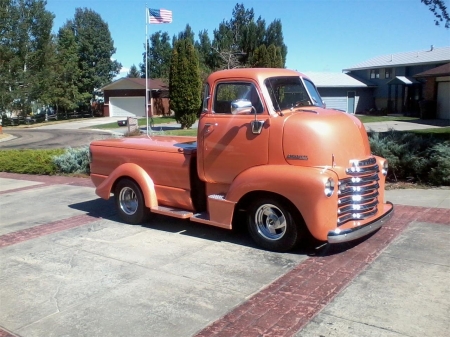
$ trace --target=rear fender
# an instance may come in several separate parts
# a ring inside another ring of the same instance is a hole
[[[113,187],[118,180],[122,178],[127,177],[133,179],[139,186],[144,196],[145,202],[146,207],[151,208],[157,208],[158,205],[156,195],[155,189],[153,181],[145,170],[141,167],[133,163],[126,163],[117,167],[96,189],[96,194],[102,198],[108,200],[110,196],[113,191]]]
[[[265,165],[251,168],[240,174],[233,182],[227,194],[226,199],[233,202],[237,202],[247,194],[254,191],[263,192],[268,192],[280,195],[291,201],[293,205],[297,208],[311,233],[315,237],[319,239],[326,239],[328,231],[336,228],[337,214],[337,193],[336,189],[331,197],[327,197],[324,190],[325,184],[328,178],[333,178],[337,190],[337,175],[331,170],[309,167],[305,167],[286,165]]]

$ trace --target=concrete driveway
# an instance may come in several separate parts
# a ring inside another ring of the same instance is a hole
[[[409,190],[387,194],[396,204],[396,213],[389,223],[365,241],[337,246],[309,247],[284,254],[268,252],[255,247],[246,233],[229,231],[161,216],[156,216],[143,226],[132,226],[120,222],[114,209],[114,202],[97,198],[90,180],[82,178],[35,176],[0,173],[0,336],[208,336],[445,336],[450,329],[448,317],[450,298],[448,283],[450,275],[450,190],[417,190],[415,197]],[[420,197],[427,206],[407,205]]]

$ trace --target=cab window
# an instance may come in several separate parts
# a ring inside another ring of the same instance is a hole
[[[255,109],[257,113],[262,113],[264,109],[260,98],[257,90],[254,84],[246,82],[229,82],[218,84],[216,88],[215,93],[213,105],[213,109],[214,113],[221,114],[231,114],[231,106],[232,102],[240,100],[248,100]],[[254,113],[253,109],[249,109],[248,114]]]

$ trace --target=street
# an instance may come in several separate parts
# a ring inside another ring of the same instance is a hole
[[[40,127],[38,128],[4,128],[4,132],[16,138],[5,141],[0,141],[0,149],[46,149],[72,147],[79,147],[87,145],[94,140],[114,137],[111,133],[105,131],[95,130],[65,129],[59,128],[57,129]]]

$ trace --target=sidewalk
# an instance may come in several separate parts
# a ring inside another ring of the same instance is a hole
[[[420,130],[434,128],[439,128],[446,127],[450,126],[450,120],[415,120],[413,121],[390,121],[380,122],[364,123],[365,127],[367,131],[378,132],[383,132],[390,131],[391,129],[399,131]]]
[[[143,226],[132,226],[121,223],[115,213],[113,200],[106,201],[96,197],[89,178],[35,176],[0,173],[0,336],[59,336],[286,336],[421,336],[446,336],[449,330],[450,295],[448,288],[450,269],[450,190],[440,189],[387,191],[386,199],[395,202],[395,213],[392,219],[376,233],[364,241],[351,244],[305,248],[283,254],[264,251],[256,247],[245,233],[234,232],[160,216],[156,216]]]

